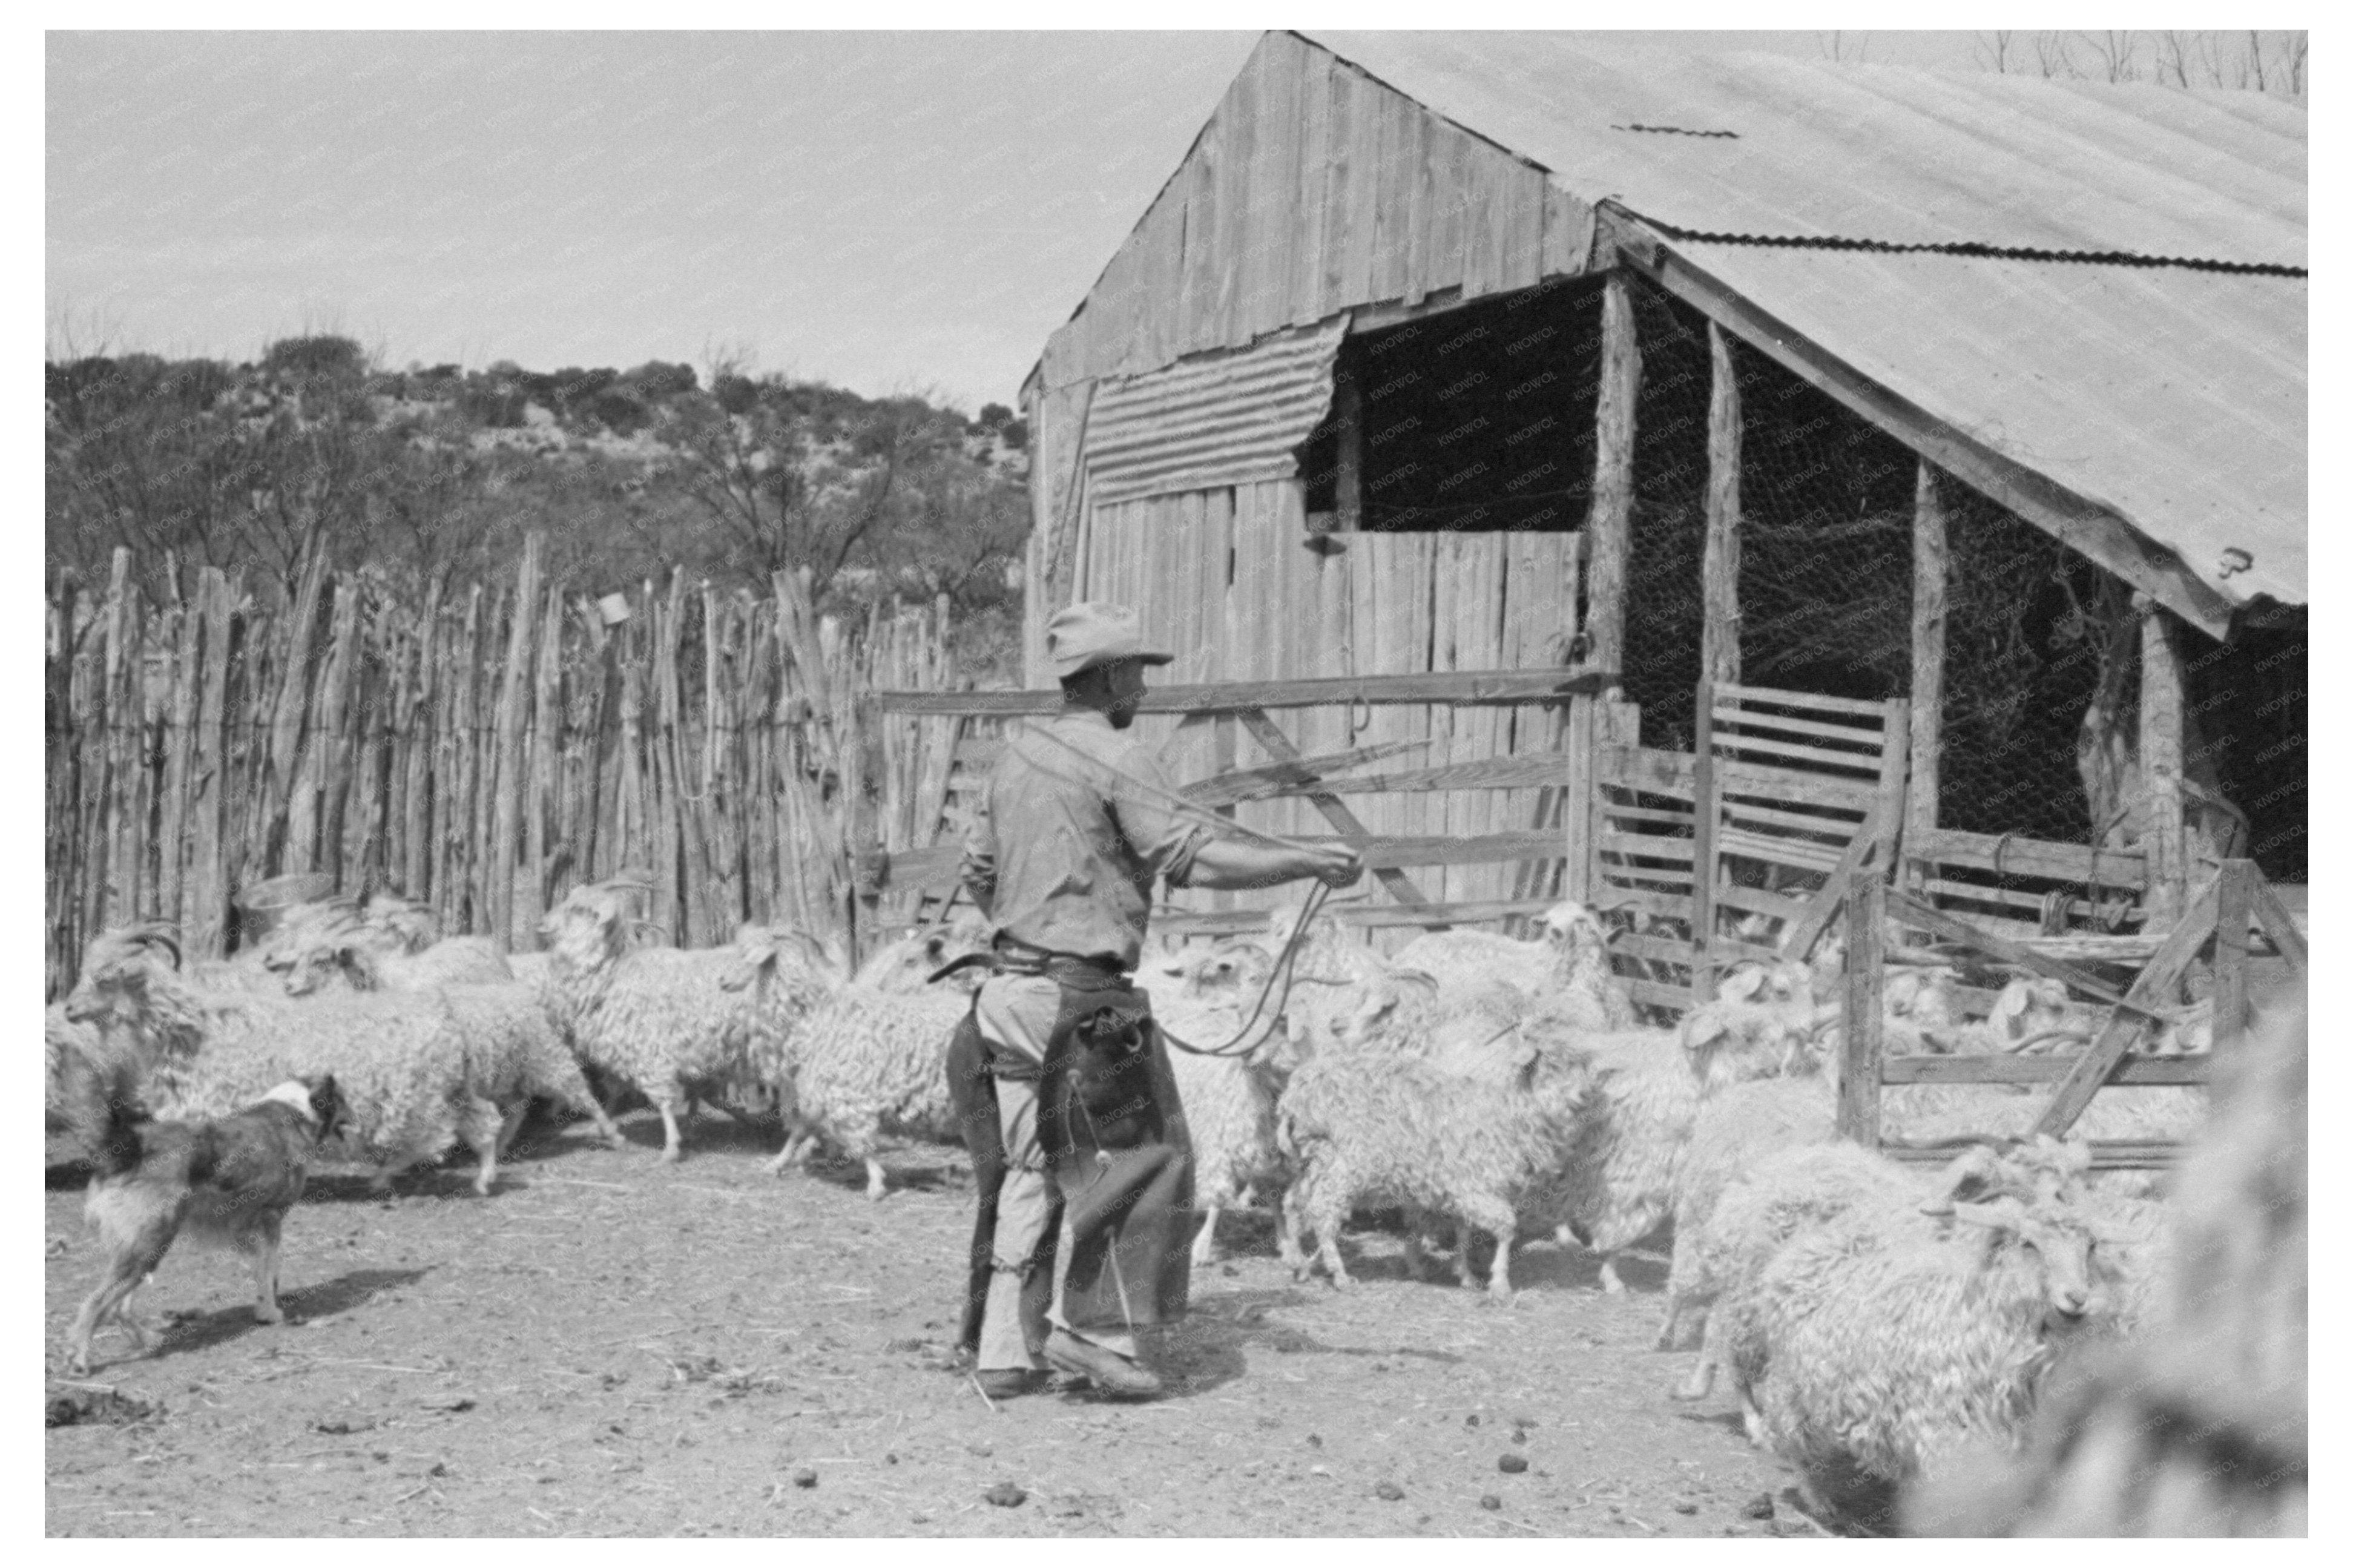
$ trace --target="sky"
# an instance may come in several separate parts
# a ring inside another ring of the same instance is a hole
[[[48,33],[46,47],[46,306],[50,353],[144,351],[248,360],[275,337],[311,331],[351,335],[390,365],[512,361],[534,370],[719,359],[874,395],[919,392],[976,412],[983,402],[1016,403],[1021,379],[1167,178],[1260,36],[1232,32],[903,33]],[[1841,54],[1889,64],[1968,67],[1969,33],[1840,34]],[[1586,35],[1596,48],[1766,48],[1819,58],[1830,34],[1697,32]]]

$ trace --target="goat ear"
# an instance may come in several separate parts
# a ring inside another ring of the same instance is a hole
[[[1763,985],[1766,977],[1762,968],[1755,965],[1744,965],[1724,978],[1717,986],[1716,998],[1722,1001],[1745,1001],[1754,996]]]
[[[2023,980],[2013,980],[2004,987],[1993,1005],[1989,1021],[2003,1026],[2006,1033],[2010,1022],[2021,1016],[2029,1005],[2031,998],[2029,987]]]
[[[1710,1011],[1701,1010],[1686,1015],[1682,1027],[1682,1045],[1687,1051],[1695,1050],[1724,1035],[1729,1030],[1726,1022],[1719,1015]]]
[[[2015,1234],[2023,1234],[2026,1225],[2026,1217],[2021,1205],[2014,1199],[2003,1198],[1988,1202],[1957,1202],[1951,1206],[1950,1214],[1955,1221],[1981,1226]]]

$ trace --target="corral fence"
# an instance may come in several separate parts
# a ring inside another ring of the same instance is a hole
[[[99,930],[138,918],[176,922],[192,958],[232,948],[237,895],[289,873],[320,873],[345,894],[385,886],[430,905],[446,933],[482,932],[520,951],[535,948],[542,914],[571,886],[633,866],[652,872],[651,927],[682,947],[724,942],[741,920],[786,922],[854,950],[856,845],[923,848],[935,832],[959,724],[935,720],[874,731],[861,700],[871,689],[955,686],[946,604],[879,608],[863,623],[815,613],[804,578],[778,573],[766,598],[673,577],[630,594],[592,595],[547,580],[534,535],[511,583],[429,588],[418,605],[368,573],[337,574],[312,559],[283,608],[266,608],[217,568],[195,572],[193,591],[157,609],[136,594],[127,552],[118,552],[102,598],[64,585],[47,600],[46,662],[46,988],[52,999],[72,984],[82,947]]]
[[[1345,925],[1442,929],[1452,923],[1507,920],[1536,913],[1561,895],[1567,848],[1563,823],[1566,796],[1574,789],[1572,756],[1560,751],[1470,759],[1432,767],[1398,767],[1428,741],[1390,742],[1306,757],[1270,712],[1419,706],[1470,712],[1533,705],[1565,713],[1571,702],[1609,683],[1607,674],[1566,668],[1474,671],[1176,685],[1147,691],[1138,713],[1178,715],[1210,726],[1219,769],[1180,790],[1192,802],[1230,817],[1245,803],[1303,800],[1334,830],[1307,842],[1346,842],[1358,850],[1386,898],[1331,904],[1327,910]],[[1529,825],[1459,834],[1386,834],[1371,832],[1343,798],[1511,790],[1538,792]],[[879,692],[872,700],[878,721],[962,722],[996,727],[1018,716],[1050,714],[1061,705],[1059,691]],[[890,854],[886,873],[869,889],[887,920],[937,918],[956,897],[957,845]],[[1184,935],[1225,934],[1263,927],[1266,913],[1217,895],[1191,895],[1193,905],[1155,916],[1155,929]],[[1430,898],[1413,874],[1425,867],[1508,864],[1512,869],[1505,898],[1445,901]],[[951,816],[959,820],[1003,740],[976,733],[956,748]],[[1247,768],[1234,765],[1242,733],[1271,761]]]
[[[1882,1138],[1879,1097],[1883,1087],[1918,1084],[2050,1086],[2050,1097],[2032,1131],[2064,1138],[2098,1091],[2157,1086],[2205,1086],[2212,1083],[2214,1062],[2236,1051],[2249,1022],[2251,943],[2259,935],[2289,980],[2306,980],[2309,957],[2303,932],[2253,862],[2232,858],[2201,887],[2169,930],[2143,937],[2012,939],[1972,926],[1868,871],[1854,873],[1843,885],[1848,934],[1838,1130],[1861,1145],[1910,1160],[1943,1160],[1956,1151],[1953,1143],[1911,1144]],[[2073,996],[2106,1004],[2107,1012],[2087,1046],[2076,1054],[2041,1055],[1975,1054],[1890,1056],[1884,1050],[1883,1000],[1886,958],[1903,956],[1915,933],[1984,959],[2062,981]],[[2213,1007],[2209,1053],[2162,1057],[2135,1049],[2150,1027],[2178,1010],[2186,991],[2201,992]],[[2177,1146],[2154,1140],[2094,1139],[2090,1153],[2097,1168],[2162,1167],[2179,1158]],[[1885,947],[1892,933],[1905,945]]]

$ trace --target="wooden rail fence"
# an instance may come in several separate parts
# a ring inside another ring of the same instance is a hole
[[[364,574],[337,575],[312,560],[284,608],[260,609],[237,580],[211,567],[195,574],[193,593],[157,610],[142,605],[122,551],[101,599],[65,587],[46,607],[46,989],[53,998],[72,983],[82,948],[98,930],[140,917],[177,922],[191,956],[216,956],[231,947],[236,894],[282,873],[323,872],[345,893],[387,885],[433,906],[446,932],[486,932],[516,950],[535,948],[542,914],[573,885],[635,865],[654,873],[651,921],[681,946],[722,942],[744,919],[787,922],[852,948],[853,845],[928,846],[959,723],[938,719],[878,733],[862,709],[869,690],[955,685],[945,605],[878,612],[858,631],[814,612],[803,580],[779,573],[766,599],[673,577],[599,599],[547,581],[533,535],[511,582],[429,590],[421,608],[406,605]]]
[[[2190,966],[2211,952],[2213,1054],[2235,1050],[2247,1024],[2250,923],[2260,927],[2295,980],[2306,980],[2308,958],[2303,935],[2253,862],[2230,859],[2194,897],[2124,990],[2048,952],[2038,939],[2015,940],[1978,929],[1904,890],[1887,887],[1876,870],[1853,873],[1845,897],[1847,940],[1839,1131],[1842,1136],[1900,1159],[1932,1161],[1951,1156],[1953,1144],[1909,1145],[1882,1140],[1879,1101],[1883,1086],[1929,1083],[2052,1086],[2051,1097],[2033,1131],[2063,1138],[2102,1088],[2210,1084],[2211,1054],[2162,1057],[2133,1052],[2146,1027],[2178,1001]],[[2074,993],[2109,1004],[2099,1032],[2082,1053],[2040,1056],[1974,1055],[1889,1057],[1884,1050],[1881,993],[1884,935],[1890,927],[1916,929],[2000,962],[2061,980]],[[2179,1151],[2165,1142],[2093,1140],[2093,1164],[2100,1169],[2168,1165]]]

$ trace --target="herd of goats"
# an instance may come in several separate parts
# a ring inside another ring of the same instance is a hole
[[[1620,1293],[1619,1255],[1665,1229],[1673,1240],[1659,1348],[1698,1351],[1674,1397],[1704,1398],[1721,1376],[1738,1398],[1749,1436],[1796,1469],[1810,1510],[1833,1528],[1987,1533],[2301,1533],[2305,1513],[2304,1018],[2301,999],[2277,999],[2222,1070],[2220,1088],[2153,1087],[2099,1094],[2067,1141],[2027,1136],[2041,1103],[2020,1086],[1938,1083],[1887,1088],[1882,1116],[1890,1135],[1961,1150],[1943,1169],[1912,1167],[1837,1138],[1841,957],[1732,969],[1712,1000],[1669,1024],[1644,1022],[1611,967],[1607,923],[1564,902],[1525,940],[1469,928],[1427,933],[1386,958],[1328,919],[1280,909],[1262,937],[1151,951],[1138,975],[1166,1038],[1196,1158],[1197,1265],[1215,1258],[1220,1210],[1271,1199],[1282,1258],[1349,1286],[1342,1234],[1353,1213],[1399,1212],[1409,1274],[1447,1250],[1460,1282],[1508,1300],[1514,1242],[1579,1244],[1599,1254],[1602,1289]],[[928,976],[987,937],[958,923],[914,932],[848,972],[838,953],[798,932],[745,925],[729,946],[691,951],[639,941],[637,882],[575,887],[542,923],[543,953],[504,954],[486,937],[438,938],[427,910],[384,893],[294,908],[263,938],[227,960],[186,959],[169,927],[137,926],[98,936],[45,1029],[51,1131],[87,1137],[104,1121],[90,1085],[171,1119],[228,1116],[289,1080],[332,1073],[345,1107],[335,1155],[370,1168],[378,1185],[463,1143],[489,1195],[501,1153],[535,1098],[570,1107],[626,1148],[598,1093],[638,1092],[662,1118],[664,1160],[680,1160],[698,1102],[784,1126],[780,1172],[822,1146],[864,1165],[870,1197],[883,1197],[892,1139],[959,1140],[942,1056],[969,995]],[[1915,962],[1892,967],[1884,990],[1890,1052],[2079,1051],[2101,1018],[2055,982]],[[2185,1140],[2190,1152],[2168,1175],[2090,1169],[2089,1138]],[[2203,1049],[2194,1023],[2167,1031],[2156,1050]]]

